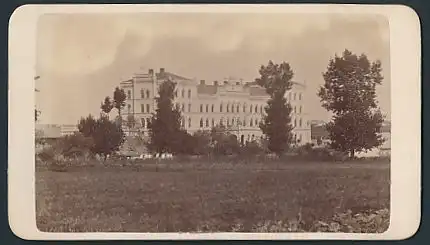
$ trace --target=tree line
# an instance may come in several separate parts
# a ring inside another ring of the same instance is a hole
[[[381,84],[383,80],[381,65],[380,61],[370,61],[365,54],[357,55],[348,50],[344,50],[341,56],[336,55],[329,60],[327,70],[322,74],[324,82],[317,92],[323,108],[332,113],[332,120],[325,125],[331,139],[330,148],[343,152],[353,158],[356,153],[369,150],[382,144],[383,140],[380,131],[384,118],[379,108],[376,98],[376,86]],[[239,145],[237,138],[221,125],[214,127],[210,132],[198,131],[192,134],[181,128],[181,111],[173,104],[176,85],[173,81],[167,80],[158,87],[158,95],[155,99],[157,106],[148,125],[149,133],[149,140],[146,144],[150,151],[156,153],[197,154],[207,154],[211,152],[221,154],[233,154],[239,152],[243,147],[252,147],[255,142],[251,142],[248,146]],[[283,62],[279,64],[269,61],[267,65],[262,65],[259,70],[259,77],[254,80],[260,86],[264,88],[270,97],[264,109],[265,113],[259,125],[264,135],[265,149],[280,156],[291,147],[293,141],[291,117],[292,107],[284,95],[292,88],[293,70],[288,62]],[[108,95],[100,105],[101,113],[98,120],[91,115],[81,119],[78,125],[79,131],[84,137],[91,139],[91,152],[106,156],[118,150],[124,141],[125,135],[122,129],[122,121],[121,112],[125,105],[126,95],[124,91],[117,87],[114,91],[112,100]],[[113,108],[117,110],[118,115],[113,121],[108,117]],[[127,127],[134,127],[134,118],[127,118]]]

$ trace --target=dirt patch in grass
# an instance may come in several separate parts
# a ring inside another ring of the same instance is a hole
[[[297,164],[262,163],[244,164],[176,164],[172,162],[164,165],[147,164],[119,166],[99,166],[72,168],[65,172],[57,172],[39,168],[36,174],[36,190],[37,226],[42,231],[69,232],[117,231],[124,232],[160,232],[237,231],[262,231],[261,224],[287,222],[297,219],[302,230],[311,232],[317,221],[324,221],[322,226],[340,214],[350,212],[351,217],[358,213],[373,212],[383,209],[389,209],[389,164],[321,164],[317,163]],[[355,229],[359,232],[372,232],[367,230]]]

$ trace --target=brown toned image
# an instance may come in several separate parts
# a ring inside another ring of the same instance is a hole
[[[389,22],[384,16],[374,14],[310,13],[155,13],[61,13],[45,14],[39,17],[36,34],[35,115],[35,184],[37,228],[43,232],[242,232],[262,233],[299,232],[382,233],[390,226],[390,157],[391,153],[390,56]]]

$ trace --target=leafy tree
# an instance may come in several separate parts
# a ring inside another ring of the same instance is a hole
[[[104,101],[101,105],[101,107],[100,107],[103,113],[104,113],[108,116],[112,109],[113,109],[114,105],[113,101],[110,100],[112,99],[108,96],[106,96]]]
[[[217,126],[212,128],[210,133],[211,137],[211,144],[213,148],[213,153],[216,155],[229,155],[237,153],[239,153],[240,149],[240,145],[237,139],[236,135],[231,134],[228,130],[224,125],[219,125]]]
[[[176,85],[173,81],[167,80],[160,85],[159,90],[159,95],[156,99],[157,104],[157,108],[151,119],[151,123],[148,125],[150,138],[151,139],[148,148],[151,150],[161,154],[167,152],[176,152],[175,146],[178,144],[175,144],[176,136],[179,134],[181,126],[181,115],[179,109],[173,106],[174,93]]]
[[[78,132],[71,135],[68,135],[62,138],[61,142],[61,146],[62,150],[61,153],[66,157],[75,157],[82,156],[87,152],[91,151],[93,147],[93,141],[92,137],[85,137],[82,133]]]
[[[92,137],[95,131],[96,127],[96,121],[92,115],[91,114],[84,118],[82,117],[79,122],[78,124],[78,128],[79,132],[83,134],[84,137]]]
[[[194,154],[201,155],[208,155],[211,151],[210,142],[211,144],[211,135],[209,131],[197,130],[192,136],[192,137],[194,140]]]
[[[289,64],[284,62],[281,64],[275,64],[270,60],[267,66],[261,66],[259,72],[261,77],[256,79],[257,84],[266,89],[266,91],[270,96],[270,97],[265,108],[265,115],[263,115],[263,119],[259,126],[263,133],[265,134],[268,141],[268,149],[272,152],[276,153],[278,156],[282,154],[282,152],[288,148],[292,140],[292,136],[291,132],[293,128],[291,124],[291,119],[290,114],[292,110],[291,106],[284,96],[286,92],[291,89],[292,85],[293,72]]]
[[[113,101],[113,106],[117,109],[118,113],[118,114],[121,118],[121,113],[122,109],[125,105],[126,98],[127,98],[125,93],[123,89],[121,89],[118,87],[116,87],[114,92]]]
[[[108,155],[115,151],[118,151],[120,146],[121,146],[125,139],[125,136],[121,128],[115,122],[111,121],[106,117],[100,117],[96,122],[95,129],[92,136],[94,144],[93,152],[104,156],[105,160]]]
[[[349,154],[350,158],[354,158],[355,153],[369,150],[382,144],[384,140],[379,132],[383,121],[383,117],[378,107],[376,99],[376,85],[381,85],[383,78],[381,74],[382,69],[380,61],[370,62],[365,54],[358,56],[348,50],[344,50],[342,57],[336,56],[330,60],[327,70],[323,75],[325,82],[318,92],[323,107],[334,114],[332,121],[326,125],[331,141],[331,146],[335,149]]]

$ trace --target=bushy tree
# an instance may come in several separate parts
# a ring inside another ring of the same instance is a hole
[[[94,131],[92,137],[94,144],[93,148],[93,152],[102,155],[106,159],[107,155],[111,154],[111,153],[119,150],[119,148],[125,140],[125,136],[123,132],[121,127],[116,124],[115,122],[111,121],[106,117],[100,117],[96,122],[95,130]]]
[[[117,109],[119,117],[121,117],[122,108],[125,106],[125,102],[127,97],[123,89],[121,89],[118,87],[116,87],[114,91],[113,100],[113,107]]]
[[[157,108],[151,119],[151,123],[148,125],[150,138],[151,139],[148,148],[153,151],[160,154],[168,152],[173,152],[178,151],[174,148],[177,146],[176,140],[179,138],[176,136],[180,134],[181,124],[181,115],[179,109],[173,106],[174,93],[176,85],[173,81],[168,80],[160,84],[159,91],[159,96],[156,98]]]
[[[291,106],[285,97],[286,92],[291,89],[292,85],[293,72],[289,64],[285,62],[279,64],[275,64],[270,60],[267,66],[261,66],[259,72],[261,77],[256,79],[257,84],[266,89],[266,91],[270,97],[265,108],[265,114],[263,115],[263,119],[260,123],[260,128],[265,135],[268,141],[268,148],[270,151],[279,155],[288,148],[292,140],[292,136],[291,132],[293,128],[291,124],[291,118],[290,114],[292,110]]]
[[[381,72],[382,70],[380,61],[370,62],[365,54],[358,56],[350,51],[345,49],[341,57],[337,56],[330,60],[327,70],[323,75],[325,83],[319,90],[318,95],[321,98],[322,106],[329,111],[333,113],[333,120],[326,125],[331,141],[331,146],[335,149],[349,154],[354,159],[355,153],[369,150],[382,144],[383,138],[379,132],[383,121],[383,117],[378,107],[376,97],[376,86],[381,84],[383,79]]]
[[[101,103],[101,107],[100,107],[103,113],[105,113],[105,114],[107,117],[112,110],[114,106],[114,104],[110,97],[108,96],[106,97],[105,98],[104,102]]]
[[[84,118],[82,117],[79,122],[78,124],[78,128],[79,132],[83,134],[84,137],[92,137],[94,134],[96,126],[96,120],[91,114]]]
[[[63,156],[68,157],[76,157],[83,156],[87,153],[91,152],[93,148],[93,141],[92,137],[85,137],[82,133],[78,132],[71,135],[64,136],[61,140],[61,152]]]

